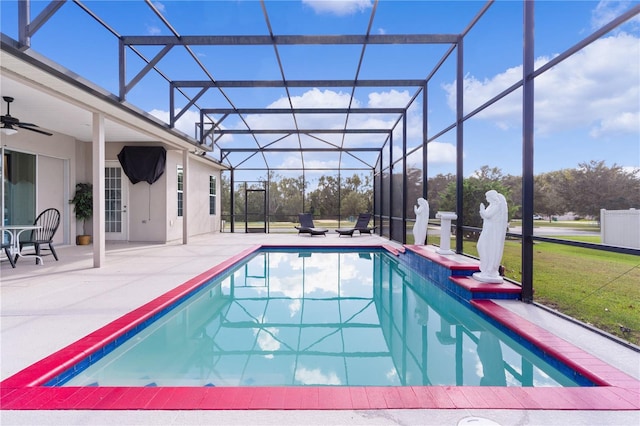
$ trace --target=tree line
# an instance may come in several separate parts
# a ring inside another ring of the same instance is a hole
[[[370,175],[365,174],[361,175],[357,174],[339,178],[333,175],[324,175],[319,177],[316,189],[308,191],[310,184],[304,180],[302,176],[294,177],[284,177],[270,171],[267,180],[262,179],[255,182],[243,182],[234,189],[235,215],[244,215],[246,209],[251,215],[260,216],[264,208],[264,198],[252,197],[252,191],[265,190],[268,197],[268,212],[271,221],[296,221],[298,213],[309,212],[319,218],[335,219],[357,216],[360,212],[373,212],[373,187]],[[230,181],[223,173],[222,180],[222,207],[223,215],[228,216],[231,210],[230,193]]]
[[[534,209],[536,213],[549,218],[571,212],[580,217],[599,219],[600,209],[616,210],[634,208],[640,208],[640,170],[627,170],[618,165],[606,166],[604,160],[581,163],[576,167],[534,175]],[[315,189],[308,191],[309,183],[304,181],[303,177],[282,177],[270,171],[268,179],[235,187],[235,215],[244,215],[247,189],[264,190],[268,196],[269,216],[272,221],[292,221],[301,211],[312,212],[315,217],[333,219],[355,216],[360,212],[373,212],[373,176],[366,174],[357,174],[339,179],[335,174],[321,176]],[[484,193],[492,189],[504,194],[509,206],[509,219],[521,218],[522,177],[505,174],[499,168],[483,166],[474,175],[463,180],[464,220],[466,226],[481,226],[481,219],[477,212],[480,202],[486,202]],[[456,178],[454,174],[439,174],[427,180],[427,199],[430,205],[431,218],[439,211],[456,211]],[[423,191],[422,170],[409,167],[407,171],[407,211],[409,217],[413,217],[413,206]],[[228,216],[230,212],[230,181],[224,174],[222,180],[223,214]],[[247,209],[250,213],[261,212],[265,204],[262,198],[247,199]],[[402,174],[393,174],[390,184],[394,191],[402,191]]]

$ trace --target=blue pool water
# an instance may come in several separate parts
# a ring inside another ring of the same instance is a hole
[[[567,372],[557,369],[383,250],[364,251],[306,250],[269,250],[261,251],[217,278],[166,314],[66,382],[64,386],[292,386],[315,385],[340,386],[486,385],[499,386],[579,386]]]

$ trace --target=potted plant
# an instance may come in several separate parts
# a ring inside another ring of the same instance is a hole
[[[86,227],[86,220],[92,217],[93,200],[92,191],[92,184],[88,183],[78,183],[76,186],[76,191],[74,197],[69,203],[74,204],[74,211],[76,218],[83,221],[83,234],[76,237],[76,244],[81,245],[86,245],[90,243],[90,235],[87,234]]]

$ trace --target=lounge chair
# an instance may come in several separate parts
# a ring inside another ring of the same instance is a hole
[[[311,213],[298,213],[299,221],[300,225],[295,227],[298,231],[298,235],[303,234],[309,234],[312,236],[317,235],[321,235],[326,236],[326,232],[328,232],[328,229],[315,227]]]
[[[53,245],[53,238],[60,224],[60,212],[54,208],[48,208],[40,213],[34,222],[34,225],[38,225],[42,228],[33,230],[28,241],[20,241],[20,251],[29,246],[33,246],[35,251],[36,259],[36,264],[41,254],[41,249],[44,247],[50,250],[56,261],[58,261],[58,257]]]
[[[371,219],[371,213],[361,213],[358,218],[354,227],[352,228],[339,228],[335,230],[341,235],[338,236],[353,236],[354,231],[358,231],[360,235],[361,234],[366,233],[370,234],[377,228],[376,226],[370,227],[368,225]]]

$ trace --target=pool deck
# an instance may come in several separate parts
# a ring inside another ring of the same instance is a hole
[[[177,409],[190,405],[175,393],[168,399],[176,403],[159,406],[157,410],[129,410],[126,405],[105,410],[80,410],[71,408],[63,410],[9,410],[2,401],[1,425],[30,424],[385,424],[461,424],[465,421],[488,419],[499,424],[640,424],[640,399],[640,353],[532,305],[505,300],[481,302],[477,308],[494,310],[507,322],[526,318],[545,346],[559,352],[559,345],[570,342],[577,357],[588,357],[598,374],[619,379],[631,378],[619,398],[608,400],[596,392],[589,408],[583,407],[592,397],[576,396],[574,405],[550,389],[545,405],[536,405],[528,400],[537,389],[517,390],[502,394],[475,388],[478,398],[474,401],[467,395],[461,400],[457,391],[443,388],[428,393],[432,403],[372,403],[375,391],[367,392],[366,404],[347,403],[335,393],[322,397],[316,408],[294,404],[290,394],[281,394],[292,409],[282,410],[282,406],[257,405],[248,410],[202,410],[192,404],[190,409]],[[154,244],[108,243],[105,267],[93,269],[91,247],[68,246],[58,248],[59,262],[46,255],[44,265],[36,265],[30,260],[20,259],[15,270],[4,260],[1,266],[1,333],[0,340],[2,380],[62,349],[217,265],[258,244],[283,245],[389,246],[402,250],[401,246],[379,237],[366,235],[343,239],[330,232],[326,237],[290,234],[221,234],[193,237],[187,246],[177,243],[158,245]],[[453,255],[445,257],[466,264],[474,261]],[[503,408],[495,409],[495,399],[501,400]],[[337,402],[332,406],[326,402],[332,399]],[[251,401],[242,401],[245,406],[251,406]]]

